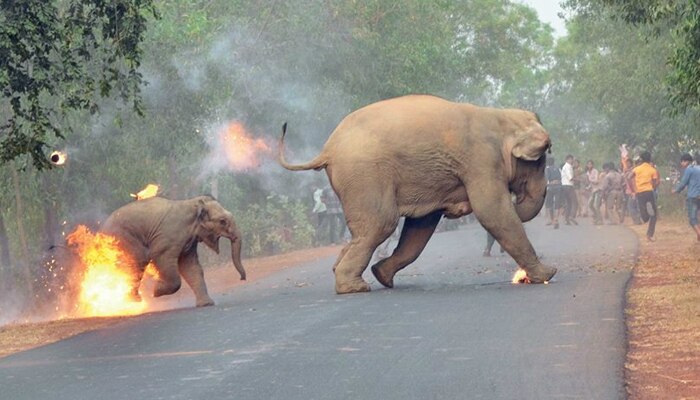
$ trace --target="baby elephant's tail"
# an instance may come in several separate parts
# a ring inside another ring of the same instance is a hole
[[[327,165],[327,160],[326,160],[323,152],[315,158],[309,162],[302,164],[297,165],[288,163],[285,158],[284,153],[284,138],[286,134],[287,124],[285,121],[282,128],[282,134],[279,145],[279,149],[278,158],[281,165],[286,169],[294,171],[303,170],[311,170],[309,169],[319,170],[324,169]]]

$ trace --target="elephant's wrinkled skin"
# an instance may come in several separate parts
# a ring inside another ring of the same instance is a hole
[[[120,208],[113,212],[101,228],[102,232],[116,237],[123,248],[131,258],[129,267],[133,274],[132,291],[134,298],[139,298],[138,288],[146,266],[152,260],[158,272],[158,279],[154,292],[155,297],[172,294],[178,291],[181,285],[180,274],[192,289],[196,297],[196,306],[214,305],[214,302],[208,294],[201,265],[198,260],[197,247],[199,242],[203,242],[215,252],[219,252],[219,237],[225,237],[231,240],[231,254],[233,263],[243,280],[247,277],[241,261],[241,236],[231,213],[225,209],[214,199],[208,196],[201,196],[191,199],[178,201],[157,197],[136,201]]]
[[[289,164],[284,157],[284,127],[279,150],[280,165],[290,170],[325,169],[332,186],[340,198],[352,239],[343,249],[334,266],[337,293],[368,292],[370,287],[361,277],[374,251],[396,228],[400,215],[406,218],[399,242],[391,257],[380,261],[371,268],[375,276],[385,287],[392,287],[394,275],[417,258],[433,233],[441,217],[456,218],[474,212],[479,221],[526,272],[529,280],[535,283],[546,282],[556,273],[556,269],[541,263],[526,235],[522,223],[535,217],[543,205],[546,188],[544,173],[545,153],[551,145],[549,136],[534,113],[515,109],[497,109],[450,102],[433,96],[413,95],[378,102],[357,110],[343,119],[328,139],[321,153],[312,161],[299,165]]]

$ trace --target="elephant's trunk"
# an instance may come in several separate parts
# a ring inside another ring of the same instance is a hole
[[[537,216],[541,209],[544,203],[545,197],[545,193],[540,194],[538,193],[530,193],[530,195],[534,195],[534,197],[529,197],[525,198],[519,203],[515,204],[515,209],[518,216],[522,222],[526,222],[531,220]]]
[[[512,192],[516,194],[515,209],[521,221],[526,222],[537,216],[544,204],[546,192],[546,180],[544,176],[545,157],[543,156],[536,161],[517,160],[515,164],[515,177],[510,186]]]
[[[246,280],[246,273],[241,261],[241,255],[242,241],[240,235],[237,234],[231,241],[231,253],[232,261],[235,267],[239,273],[241,280]]]

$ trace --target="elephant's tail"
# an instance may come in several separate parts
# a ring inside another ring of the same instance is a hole
[[[285,158],[284,153],[284,138],[286,134],[287,124],[285,121],[282,128],[282,135],[279,144],[279,149],[278,158],[281,165],[286,169],[294,171],[303,170],[311,170],[309,169],[319,170],[323,169],[327,166],[327,162],[326,158],[323,153],[319,154],[316,158],[306,163],[297,165],[288,163]]]

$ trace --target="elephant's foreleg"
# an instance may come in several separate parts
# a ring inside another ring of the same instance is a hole
[[[501,245],[504,250],[525,270],[530,281],[534,283],[541,283],[549,280],[557,272],[556,268],[546,266],[540,262],[526,234],[519,216],[511,200],[510,194],[505,186],[492,182],[486,184],[476,185],[481,180],[475,180],[474,190],[469,190],[471,200],[475,215],[484,227]],[[489,177],[484,177],[483,182],[488,182]]]
[[[201,265],[198,261],[198,256],[195,248],[194,250],[180,256],[178,267],[179,267],[179,272],[195,294],[197,307],[214,305],[214,302],[208,294]]]
[[[442,215],[442,211],[437,211],[423,217],[417,218],[406,218],[398,245],[391,256],[378,262],[372,266],[372,271],[376,279],[385,287],[392,288],[394,275],[399,271],[416,260],[423,250],[438,224]]]

